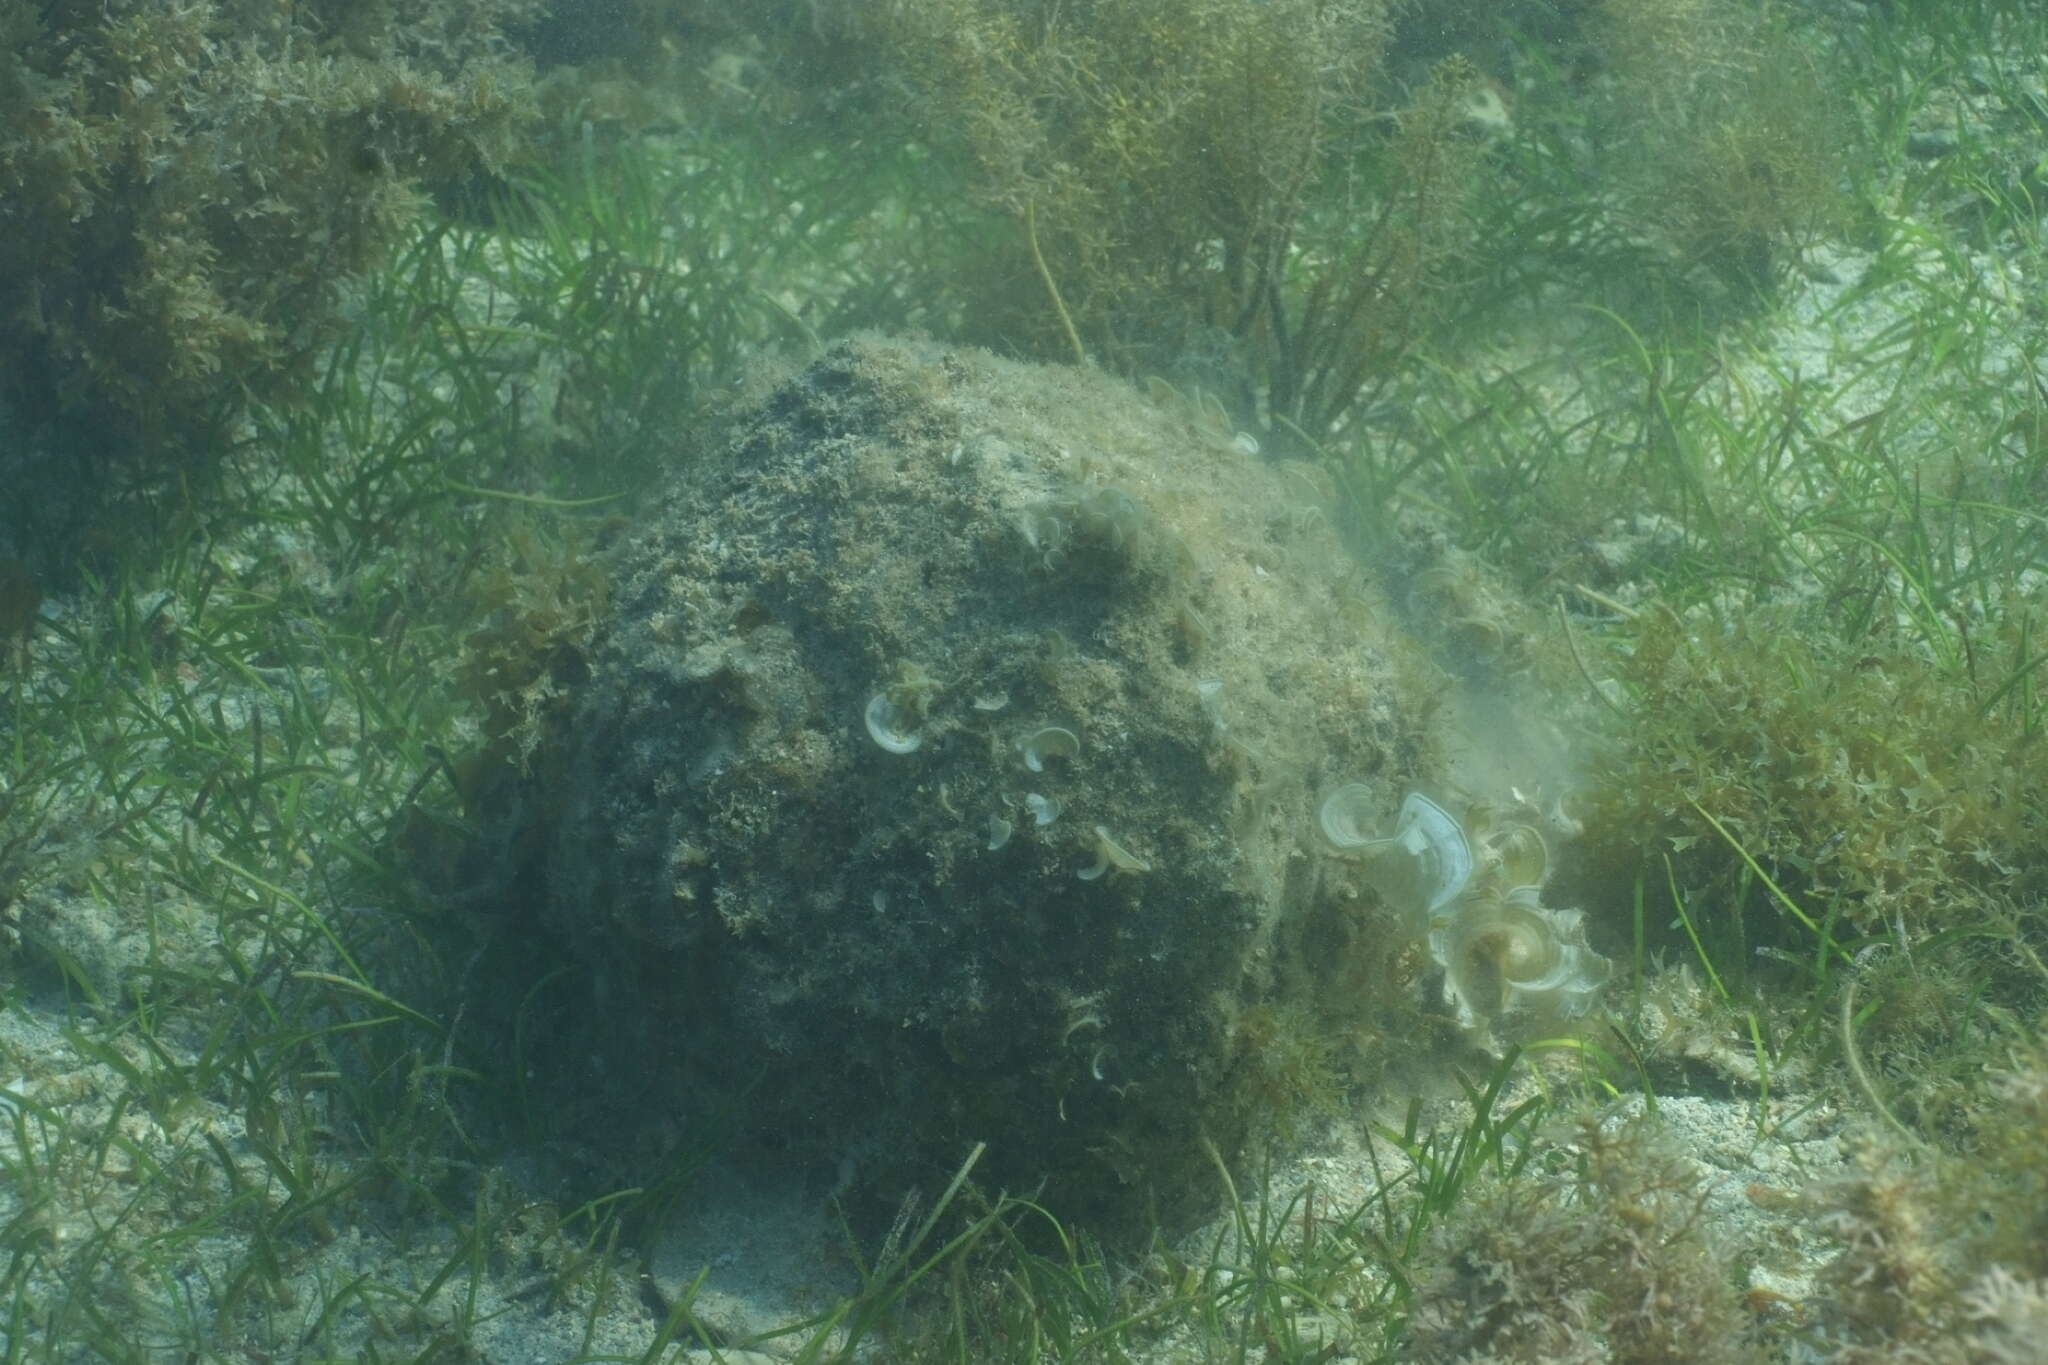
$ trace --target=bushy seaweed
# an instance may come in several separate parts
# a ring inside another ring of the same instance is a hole
[[[894,8],[874,38],[922,101],[929,138],[944,152],[966,154],[978,169],[978,195],[1004,212],[1012,229],[979,314],[989,331],[1051,355],[1094,356],[1124,370],[1183,368],[1251,413],[1319,433],[1348,413],[1424,333],[1445,259],[1458,242],[1473,167],[1472,144],[1459,135],[1458,103],[1472,72],[1455,61],[1410,95],[1381,82],[1390,8],[1378,0],[1288,0],[1260,7],[1210,0],[1079,6],[953,0]]]
[[[1608,135],[1599,167],[1627,221],[1656,236],[1683,266],[1703,269],[1727,287],[1750,293],[1768,290],[1824,228],[1842,222],[1842,110],[1811,47],[1795,39],[1782,12],[1772,8],[1698,0],[1604,0],[1591,28],[1609,74],[1594,115]]]
[[[527,102],[523,69],[499,36],[500,23],[532,11],[536,0],[417,0],[371,5],[337,0],[286,7],[254,0],[212,0],[187,5],[70,3],[0,6],[0,395],[32,417],[74,416],[99,436],[92,448],[109,455],[158,454],[200,446],[248,396],[289,396],[305,382],[305,365],[331,332],[340,284],[369,265],[418,207],[422,182],[445,183],[491,170],[507,156]]]
[[[1567,1131],[1573,1166],[1553,1176],[1531,1172],[1478,1182],[1433,1235],[1432,1266],[1420,1279],[1411,1323],[1410,1358],[1420,1361],[1691,1361],[1721,1365],[1760,1360],[1741,1299],[1710,1234],[1701,1178],[1652,1121],[1606,1122],[1588,1114]]]
[[[1662,922],[1678,912],[1664,892],[1676,885],[1753,946],[1808,947],[1823,920],[1842,941],[1903,931],[1917,937],[1980,923],[2017,899],[2037,897],[2048,882],[2043,811],[2026,774],[2039,737],[2015,731],[1987,702],[1990,693],[1939,669],[1911,644],[1864,641],[1850,649],[1798,624],[1794,609],[1759,610],[1741,621],[1690,623],[1661,608],[1642,613],[1619,671],[1636,723],[1595,767],[1580,871],[1615,901],[1643,878]],[[2021,642],[2017,623],[2007,639],[1974,646],[1982,676],[1997,676]]]
[[[1849,1170],[1808,1190],[1810,1210],[1839,1248],[1823,1272],[1825,1326],[1844,1365],[1911,1358],[1940,1362],[2016,1362],[2036,1358],[2048,1312],[2048,1080],[2048,1052],[2038,1040],[2017,1046],[1978,1086],[1971,1134],[1958,1150],[1903,1150],[1893,1142],[1866,1142]]]

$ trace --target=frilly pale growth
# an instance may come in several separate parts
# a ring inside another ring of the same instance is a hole
[[[1047,726],[1036,729],[1019,740],[1018,747],[1025,766],[1033,773],[1045,772],[1049,760],[1071,760],[1080,753],[1079,737],[1065,727]]]
[[[1405,798],[1395,833],[1382,839],[1365,833],[1376,790],[1364,783],[1343,783],[1326,796],[1319,807],[1318,824],[1322,836],[1334,850],[1364,858],[1369,879],[1390,903],[1415,915],[1417,924],[1426,928],[1440,909],[1454,901],[1465,887],[1474,867],[1470,845],[1460,824],[1432,800],[1412,792]]]
[[[920,667],[908,660],[897,664],[895,681],[870,695],[864,708],[863,717],[868,734],[878,746],[891,753],[904,754],[915,752],[924,743],[922,721],[931,697],[941,690],[941,685]]]
[[[1373,788],[1348,782],[1328,793],[1318,808],[1318,829],[1325,842],[1338,852],[1363,859],[1366,878],[1427,942],[1433,963],[1444,971],[1444,995],[1462,1027],[1479,1032],[1514,1014],[1552,1020],[1582,1015],[1612,974],[1611,963],[1587,945],[1581,912],[1543,906],[1539,887],[1548,867],[1548,851],[1538,831],[1526,824],[1509,824],[1476,841],[1442,806],[1415,792],[1405,797],[1394,833],[1381,838],[1368,834]]]
[[[1585,944],[1582,914],[1577,909],[1552,909],[1541,905],[1537,886],[1518,886],[1497,900],[1481,895],[1466,900],[1451,918],[1430,930],[1431,957],[1445,970],[1445,1000],[1456,1009],[1460,1025],[1471,1030],[1515,1012],[1550,1018],[1568,1018],[1583,1014],[1611,974],[1611,964]]]
[[[923,738],[904,708],[899,706],[884,689],[875,693],[870,697],[864,711],[864,720],[868,733],[877,745],[890,753],[909,754],[922,746]]]

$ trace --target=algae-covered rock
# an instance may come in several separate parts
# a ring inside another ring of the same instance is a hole
[[[1100,1216],[1187,1216],[1217,1191],[1202,1139],[1235,1152],[1274,1087],[1243,1047],[1242,1022],[1359,982],[1342,944],[1376,908],[1356,887],[1340,907],[1312,829],[1318,795],[1339,780],[1382,785],[1389,815],[1428,760],[1427,702],[1382,607],[1330,532],[1312,471],[1262,462],[1205,407],[1158,385],[1151,399],[1101,375],[868,338],[837,346],[687,458],[615,558],[613,602],[570,717],[536,767],[547,775],[543,916],[585,967],[626,1051],[604,1071],[676,1126],[725,1116],[751,1147],[774,1150],[882,1203],[940,1182],[976,1141],[990,1144],[976,1179]]]

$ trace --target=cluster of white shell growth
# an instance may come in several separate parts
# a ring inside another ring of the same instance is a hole
[[[1391,835],[1369,834],[1373,789],[1349,782],[1330,791],[1318,806],[1318,831],[1331,849],[1361,861],[1368,880],[1427,944],[1433,963],[1442,970],[1444,995],[1463,1029],[1485,1034],[1509,1019],[1552,1022],[1583,1015],[1612,974],[1611,963],[1587,945],[1580,911],[1542,905],[1540,888],[1548,869],[1548,850],[1540,831],[1528,823],[1506,823],[1474,833],[1437,803],[1418,793],[1407,794]]]

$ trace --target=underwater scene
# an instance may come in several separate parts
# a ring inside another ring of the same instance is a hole
[[[0,0],[0,1361],[1361,1365],[1367,1362],[2048,1362],[2048,5],[2016,0]]]

